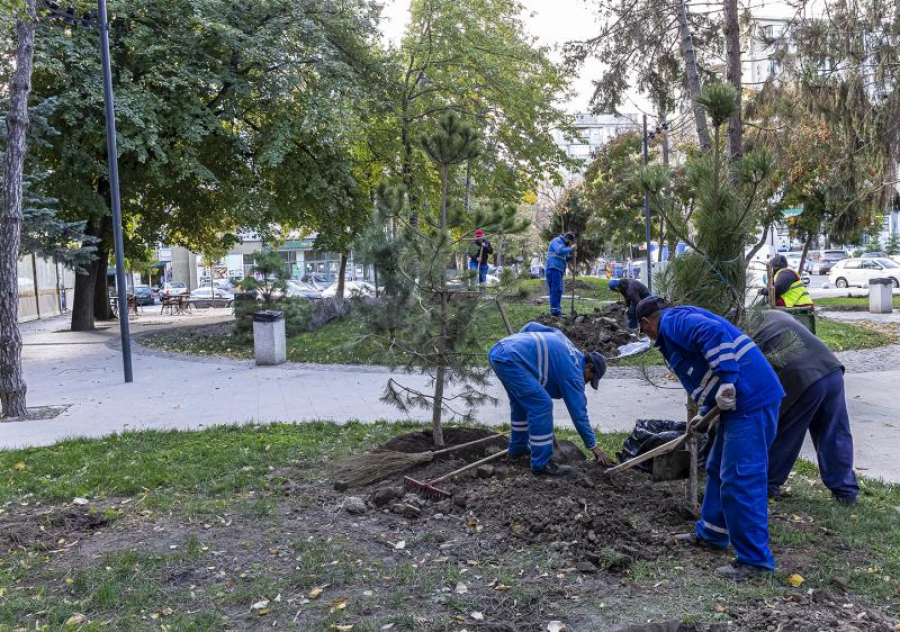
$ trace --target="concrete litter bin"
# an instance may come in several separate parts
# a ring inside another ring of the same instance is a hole
[[[276,365],[286,362],[286,336],[284,312],[276,310],[262,310],[253,313],[253,328],[255,359],[256,365]]]
[[[893,312],[892,297],[893,281],[889,278],[874,278],[869,280],[869,312],[877,314],[888,314]]]

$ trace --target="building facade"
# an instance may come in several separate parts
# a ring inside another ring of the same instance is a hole
[[[597,150],[611,140],[624,132],[640,128],[638,114],[606,114],[594,115],[582,113],[576,115],[572,124],[576,132],[574,137],[570,137],[562,130],[553,130],[553,138],[556,143],[565,153],[568,157],[579,161],[580,166],[572,171],[565,171],[562,175],[567,182],[581,180],[585,169],[596,154]]]

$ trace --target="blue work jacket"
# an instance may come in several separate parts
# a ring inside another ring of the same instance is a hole
[[[589,450],[597,445],[588,415],[584,375],[585,357],[560,330],[533,322],[525,325],[519,333],[502,339],[500,343],[507,360],[516,362],[532,375],[551,398],[563,400],[577,431]]]
[[[702,407],[713,406],[719,385],[727,383],[735,384],[737,411],[751,411],[765,404],[781,401],[785,394],[773,369],[751,338],[722,317],[697,307],[681,306],[665,309],[661,315],[656,345],[692,399]]]
[[[550,242],[548,250],[547,269],[565,271],[567,262],[571,260],[574,248],[566,245],[564,237],[560,235],[555,238]]]

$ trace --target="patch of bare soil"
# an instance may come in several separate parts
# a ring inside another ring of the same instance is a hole
[[[6,552],[20,548],[41,550],[45,551],[59,549],[70,546],[97,531],[109,525],[112,520],[101,511],[93,510],[83,507],[54,507],[18,512],[15,517],[5,517],[0,520],[0,552]]]
[[[547,315],[540,316],[538,321],[546,325],[558,328],[582,351],[598,351],[607,357],[615,357],[618,353],[618,347],[638,340],[638,336],[629,330],[627,322],[627,310],[623,303],[615,302],[596,307],[592,314],[582,314],[574,317],[566,316],[558,318]]]

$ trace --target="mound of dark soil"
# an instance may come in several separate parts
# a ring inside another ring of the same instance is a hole
[[[582,314],[572,318],[568,316],[557,318],[547,315],[541,316],[538,321],[546,325],[558,328],[582,351],[598,351],[607,357],[615,357],[618,353],[618,347],[638,340],[638,336],[628,329],[626,308],[620,301],[595,308],[593,314]]]
[[[473,446],[454,451],[449,456],[456,460],[474,461],[500,449],[505,449],[508,441],[506,437],[489,430],[481,428],[453,427],[447,427],[443,429],[445,448],[460,445],[492,436],[496,438]],[[392,451],[410,453],[425,452],[438,449],[434,445],[431,430],[422,431],[398,436],[378,447],[375,451]]]
[[[38,514],[26,515],[15,520],[0,521],[0,551],[7,551],[19,548],[33,548],[41,550],[51,550],[80,539],[93,532],[110,524],[111,520],[101,512],[82,507],[71,507]]]

